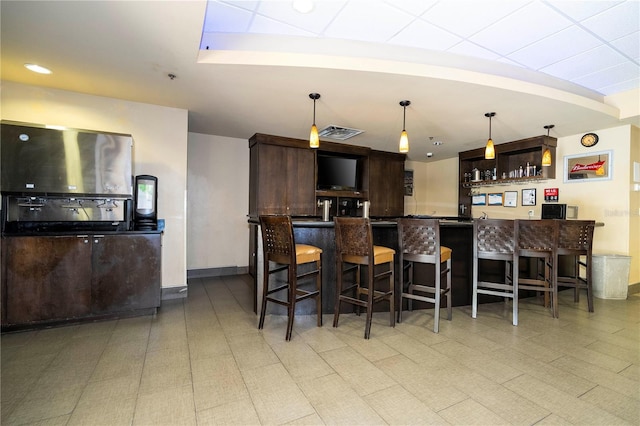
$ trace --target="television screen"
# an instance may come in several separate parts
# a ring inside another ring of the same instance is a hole
[[[317,159],[317,188],[320,190],[351,190],[353,191],[357,189],[357,159],[318,154]]]

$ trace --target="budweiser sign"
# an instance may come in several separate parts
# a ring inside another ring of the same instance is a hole
[[[584,165],[585,164],[581,164],[577,163],[571,168],[570,173],[585,171],[595,171],[603,167],[605,161],[598,161],[593,163]]]

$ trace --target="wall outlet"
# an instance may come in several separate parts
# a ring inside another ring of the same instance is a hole
[[[529,210],[528,213],[529,218],[533,218],[534,214],[534,210],[532,209],[533,210]]]

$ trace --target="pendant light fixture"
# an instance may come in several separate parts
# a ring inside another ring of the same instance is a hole
[[[494,159],[495,157],[495,149],[492,138],[491,137],[491,119],[497,114],[494,112],[487,112],[489,113],[485,113],[485,117],[489,117],[489,138],[486,145],[485,150],[485,159]]]
[[[406,107],[412,103],[408,100],[403,100],[399,103],[403,108],[403,128],[400,139],[399,144],[399,152],[403,153],[407,153],[409,150],[409,145],[408,136],[406,130]]]
[[[310,93],[309,96],[313,101],[314,106],[313,109],[313,123],[311,127],[309,142],[310,148],[319,148],[319,141],[318,130],[315,123],[316,101],[321,95],[317,93]]]
[[[547,147],[543,153],[541,166],[542,165],[543,167],[547,167],[551,166],[552,162],[552,158],[550,149]],[[547,137],[549,137],[550,129],[554,128],[554,127],[553,123],[549,125],[545,125],[544,128],[547,129]]]

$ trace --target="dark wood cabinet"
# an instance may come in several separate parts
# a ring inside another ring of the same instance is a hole
[[[161,287],[161,233],[136,233],[136,234],[52,236],[6,236],[2,238],[2,278],[3,308],[2,327],[20,326],[130,313],[141,310],[154,310],[160,305]]]
[[[91,314],[101,314],[151,308],[160,307],[161,289],[161,234],[135,234],[133,235],[97,235],[93,237],[92,254],[91,307]]]
[[[315,203],[315,152],[311,149],[302,145],[300,141],[257,134],[250,139],[250,164],[249,215],[254,216],[262,214],[287,214],[297,216],[314,215],[316,210]]]
[[[62,237],[11,237],[2,239],[3,267],[2,285],[6,288],[5,311],[7,324],[22,324],[57,319],[75,318],[89,315],[91,307],[91,244],[87,237],[66,236]]]
[[[557,139],[549,136],[542,135],[535,137],[495,145],[496,159],[488,160],[484,158],[484,147],[459,153],[459,200],[458,213],[462,216],[471,216],[471,188],[502,184],[536,182],[555,178],[556,151]],[[542,167],[542,159],[544,152],[548,149],[551,155],[551,166]],[[480,178],[476,179],[473,172],[476,168],[479,172]],[[526,167],[531,166],[531,172],[527,176]],[[491,177],[482,175],[488,171]],[[519,174],[522,167],[522,175]]]
[[[370,215],[380,217],[396,217],[404,215],[404,167],[405,155],[378,151],[371,151],[369,158],[369,199],[371,203],[370,210]]]
[[[256,134],[249,139],[250,157],[249,200],[249,216],[254,218],[263,214],[287,214],[293,216],[322,216],[322,201],[331,200],[331,216],[340,215],[362,215],[362,201],[371,201],[370,215],[380,217],[402,216],[404,212],[404,163],[407,155],[373,150],[365,147],[322,141],[319,150],[309,148],[308,141],[297,139],[261,134]],[[356,189],[317,189],[317,159],[318,155],[348,159],[356,163]]]

